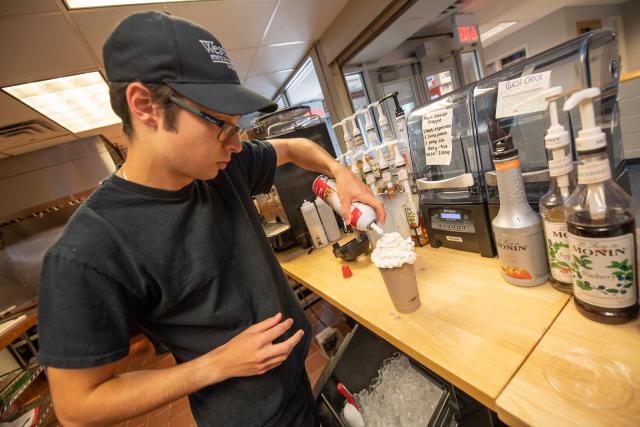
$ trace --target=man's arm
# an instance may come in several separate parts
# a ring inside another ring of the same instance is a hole
[[[104,425],[116,423],[148,412],[207,386],[234,377],[260,375],[280,365],[289,355],[302,338],[304,332],[300,329],[284,342],[271,344],[294,324],[291,318],[281,322],[282,315],[278,314],[248,328],[225,344],[206,354],[193,360],[171,368],[139,371],[116,375],[116,363],[91,368],[73,369],[47,368],[55,412],[60,422],[66,427]]]
[[[386,216],[383,203],[374,196],[369,188],[348,169],[332,158],[330,154],[317,144],[307,138],[293,138],[289,139],[272,139],[268,141],[274,147],[277,157],[277,166],[290,162],[302,168],[322,173],[333,177],[336,181],[342,209],[342,217],[350,223],[350,204],[355,201],[367,204],[374,208],[379,223],[384,223]]]

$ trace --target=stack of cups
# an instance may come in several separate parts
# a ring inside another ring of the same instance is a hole
[[[387,290],[397,311],[401,313],[409,313],[418,309],[421,304],[417,284],[416,276],[413,264],[416,259],[416,255],[414,251],[414,243],[411,238],[404,239],[399,233],[385,233],[381,239],[379,239],[371,256],[373,263],[378,267],[387,288]]]

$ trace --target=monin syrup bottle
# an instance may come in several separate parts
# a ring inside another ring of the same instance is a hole
[[[551,179],[548,192],[540,198],[539,204],[540,212],[543,217],[544,228],[550,272],[550,280],[553,287],[561,292],[572,294],[572,280],[571,259],[565,214],[565,204],[575,186],[574,169],[569,134],[559,122],[556,102],[562,91],[560,85],[544,91],[543,95],[547,96],[546,100],[549,102],[549,112],[551,124],[544,138],[549,160],[549,172]]]
[[[611,177],[610,165],[608,157],[606,136],[596,124],[592,100],[600,94],[599,88],[589,88],[573,94],[564,104],[564,110],[568,111],[579,105],[582,128],[576,139],[576,148],[579,155],[578,174],[578,185],[566,203],[567,224],[572,264],[574,301],[578,310],[589,319],[605,323],[623,323],[638,316],[638,305],[634,201]]]
[[[495,237],[498,254],[501,264],[503,278],[509,283],[519,286],[535,286],[546,282],[549,278],[546,259],[543,229],[539,215],[530,207],[527,200],[521,172],[518,151],[513,145],[511,135],[509,134],[493,142],[494,151],[492,155],[496,170],[500,204],[499,212],[492,222],[492,226]]]

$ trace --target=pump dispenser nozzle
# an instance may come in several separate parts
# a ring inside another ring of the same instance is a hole
[[[596,125],[593,103],[593,98],[600,95],[600,88],[588,88],[575,93],[568,98],[564,105],[564,111],[568,111],[579,105],[582,129],[580,130],[576,139],[576,149],[580,152],[595,150],[606,146],[606,137],[599,126]]]
[[[378,117],[378,121],[379,125],[382,135],[382,143],[388,143],[394,139],[394,135],[388,120],[383,111],[382,105],[382,101],[379,101],[371,105],[377,107]]]

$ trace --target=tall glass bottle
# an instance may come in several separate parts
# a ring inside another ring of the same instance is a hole
[[[545,136],[545,146],[549,153],[549,173],[551,178],[549,191],[539,200],[539,206],[543,219],[546,246],[550,272],[550,282],[555,289],[568,294],[572,294],[572,281],[571,260],[565,215],[565,204],[575,186],[572,157],[569,134],[559,122],[556,102],[562,91],[560,85],[547,90],[543,95],[548,95],[550,119],[551,124]]]
[[[546,282],[549,278],[545,253],[545,246],[541,221],[539,215],[533,211],[527,200],[520,165],[518,149],[514,147],[510,134],[493,141],[494,151],[492,155],[496,170],[497,180],[500,197],[500,209],[492,224],[503,277],[507,282],[519,286],[536,286]]]
[[[579,154],[578,175],[578,185],[566,204],[567,225],[572,261],[574,299],[577,309],[588,318],[605,323],[623,323],[638,317],[638,301],[636,256],[635,205],[633,199],[612,179],[607,150],[606,136],[596,124],[592,100],[600,94],[599,88],[589,88],[573,94],[565,103],[564,110],[568,111],[579,104],[582,127],[576,139],[576,148]]]

